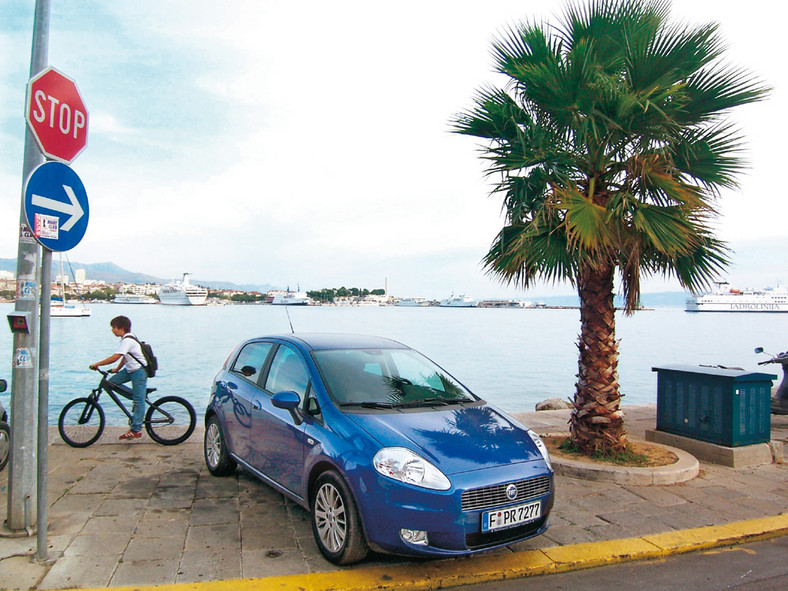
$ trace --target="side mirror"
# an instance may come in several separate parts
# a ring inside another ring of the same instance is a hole
[[[758,354],[763,353],[764,349],[761,347],[756,347],[754,350],[755,353]]]
[[[272,398],[272,404],[276,407],[281,409],[290,410],[297,408],[300,403],[300,398],[298,394],[292,391],[285,391],[275,394]]]
[[[7,383],[5,379],[0,379],[0,392],[5,392],[7,389]]]
[[[285,391],[274,394],[271,400],[274,407],[289,411],[296,425],[300,425],[303,420],[298,407],[299,407],[301,401],[300,397],[296,392],[290,391]]]

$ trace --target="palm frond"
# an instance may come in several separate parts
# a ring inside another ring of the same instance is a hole
[[[716,215],[715,200],[722,188],[734,187],[744,165],[741,134],[725,120],[729,110],[737,106],[765,99],[770,89],[748,73],[721,63],[725,48],[716,25],[669,25],[669,0],[571,0],[556,26],[526,22],[510,28],[492,46],[496,69],[510,79],[506,88],[484,88],[476,95],[472,109],[455,117],[453,131],[485,140],[482,150],[490,174],[500,175],[493,192],[501,198],[507,225],[494,242],[484,259],[486,270],[504,280],[527,286],[536,276],[571,280],[577,269],[619,267],[628,308],[638,302],[641,276],[657,273],[674,274],[682,284],[694,290],[719,273],[727,261],[726,245],[710,236],[709,221]]]

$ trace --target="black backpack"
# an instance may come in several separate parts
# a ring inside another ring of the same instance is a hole
[[[138,359],[132,355],[141,365],[144,365],[148,377],[154,377],[158,368],[158,361],[153,351],[152,347],[148,343],[141,341],[131,334],[127,334],[122,338],[131,338],[139,343],[145,362],[144,364]]]

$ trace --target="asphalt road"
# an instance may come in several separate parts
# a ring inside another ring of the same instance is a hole
[[[727,589],[742,591],[773,591],[779,589],[788,589],[788,535],[776,539],[674,556],[659,560],[643,562],[636,562],[531,578],[467,586],[461,588],[470,591],[512,591],[524,589],[531,591],[563,590],[572,591],[651,591],[655,589],[691,589],[695,591],[717,591]]]

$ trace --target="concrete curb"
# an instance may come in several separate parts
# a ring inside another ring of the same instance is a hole
[[[681,449],[652,442],[648,442],[652,445],[667,449],[675,454],[679,458],[675,464],[650,468],[626,467],[620,467],[572,460],[551,455],[551,462],[556,473],[565,476],[581,478],[593,481],[611,481],[616,483],[637,486],[651,486],[675,484],[693,479],[698,475],[700,468],[698,460],[691,454]]]
[[[788,534],[788,513],[776,516],[639,537],[555,547],[511,553],[497,553],[484,556],[446,560],[395,567],[360,568],[331,572],[249,579],[239,579],[198,583],[145,586],[113,587],[113,591],[305,591],[326,591],[338,589],[353,591],[410,589],[421,590],[440,589],[457,585],[487,582],[564,572],[617,563],[658,558],[676,554],[772,538]]]

